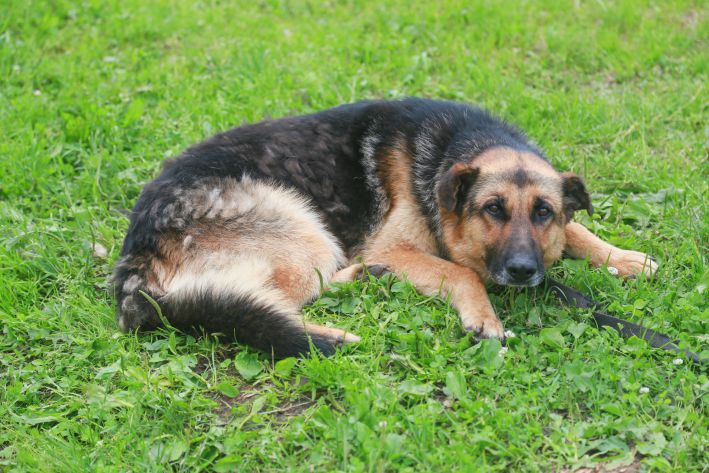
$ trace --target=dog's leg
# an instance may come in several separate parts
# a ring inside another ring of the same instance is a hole
[[[580,224],[572,222],[565,226],[566,243],[565,251],[571,258],[588,259],[595,268],[606,265],[617,269],[620,277],[631,277],[641,273],[651,278],[657,270],[658,266],[649,255],[641,252],[620,249],[602,240]]]
[[[401,245],[373,254],[366,255],[366,259],[373,262],[372,266],[384,266],[399,276],[408,278],[417,290],[425,295],[440,295],[445,298],[450,297],[451,303],[458,312],[464,329],[479,337],[504,339],[504,327],[494,312],[482,280],[474,271],[416,249],[408,245]]]

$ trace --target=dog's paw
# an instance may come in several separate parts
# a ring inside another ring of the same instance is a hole
[[[360,337],[350,332],[348,332],[342,329],[307,323],[305,327],[307,334],[321,337],[325,339],[331,344],[335,346],[339,346],[347,344],[357,343],[361,341]]]
[[[640,252],[628,250],[622,250],[614,252],[608,262],[608,269],[611,273],[620,277],[628,278],[643,274],[648,278],[652,278],[655,274],[658,268],[658,264],[647,254]]]
[[[361,279],[366,280],[368,274],[373,276],[377,278],[380,278],[385,275],[391,272],[389,268],[385,265],[381,264],[366,264],[366,271],[364,270],[360,272],[359,277]]]
[[[342,269],[333,275],[329,282],[334,283],[338,283],[347,282],[359,279],[364,281],[368,280],[368,274],[378,278],[390,272],[388,267],[382,264],[368,264],[364,265],[360,263],[357,263]]]
[[[504,328],[500,320],[493,314],[479,314],[471,315],[461,316],[463,328],[466,332],[473,333],[476,339],[491,338],[496,338],[504,341],[506,337]]]

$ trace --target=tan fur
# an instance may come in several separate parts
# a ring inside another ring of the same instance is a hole
[[[620,277],[631,277],[641,273],[651,278],[657,270],[658,266],[648,255],[640,252],[620,249],[602,240],[580,224],[572,222],[565,227],[566,245],[566,251],[568,255],[574,258],[584,259],[588,258],[591,264],[595,267],[607,266],[616,268]]]
[[[162,245],[164,267],[171,261],[174,267],[160,271],[164,278],[160,282],[167,295],[186,288],[186,279],[201,280],[208,274],[218,278],[218,273],[226,276],[217,286],[225,285],[224,290],[244,284],[252,287],[251,282],[240,282],[241,279],[257,280],[265,287],[278,290],[281,298],[290,305],[298,307],[319,294],[319,279],[316,268],[327,278],[333,274],[344,259],[334,237],[327,231],[317,215],[300,196],[294,192],[261,182],[245,179],[240,181],[222,182],[221,192],[210,193],[209,198],[215,207],[205,209],[205,217],[178,237],[184,244],[178,245],[175,237]],[[247,225],[240,222],[237,216],[256,212],[252,219],[262,221],[277,220],[271,227],[267,224]],[[238,265],[253,266],[253,271],[237,272]]]
[[[354,280],[367,269],[363,263],[356,262],[358,263],[351,264],[341,269],[333,275],[333,277],[327,282],[332,283],[342,283],[352,281]]]
[[[345,343],[355,343],[360,341],[360,337],[341,329],[334,328],[312,324],[306,324],[305,327],[307,333],[314,335],[318,334],[328,338],[340,344]]]
[[[410,173],[411,159],[404,151],[394,150],[386,157],[384,165],[388,171],[384,175],[384,187],[390,192],[388,196],[391,202],[389,210],[377,231],[367,239],[367,244],[362,254],[365,261],[372,261],[372,256],[377,255],[396,245],[407,244],[426,253],[437,253],[435,239],[428,227],[424,217],[421,213],[413,196]]]

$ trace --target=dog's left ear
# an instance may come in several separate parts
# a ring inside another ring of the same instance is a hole
[[[590,197],[587,191],[584,183],[581,177],[573,173],[567,172],[561,174],[563,181],[562,187],[563,193],[563,201],[564,213],[568,222],[576,210],[585,209],[591,216],[593,212],[593,208]]]
[[[442,177],[438,187],[438,196],[439,202],[442,207],[450,212],[454,212],[461,216],[464,204],[469,190],[479,173],[479,169],[471,167],[469,164],[460,162],[453,165]]]

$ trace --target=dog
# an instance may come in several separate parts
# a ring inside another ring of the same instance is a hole
[[[459,315],[463,329],[480,337],[505,338],[505,331],[487,296],[485,281],[511,286],[533,286],[541,283],[545,269],[563,256],[586,259],[594,266],[616,267],[619,276],[653,275],[658,265],[644,253],[620,249],[602,240],[571,219],[575,211],[594,209],[582,178],[572,173],[555,171],[545,154],[519,129],[474,106],[454,102],[411,98],[395,101],[367,101],[344,105],[310,115],[284,118],[234,128],[187,149],[182,155],[166,162],[160,175],[144,188],[131,215],[130,223],[114,274],[118,324],[123,331],[156,329],[164,318],[177,328],[205,330],[270,353],[277,358],[311,353],[311,344],[327,356],[341,344],[359,341],[357,336],[344,330],[303,322],[300,308],[318,296],[323,282],[340,282],[358,278],[365,266],[384,268],[410,281],[421,294],[447,297]]]

